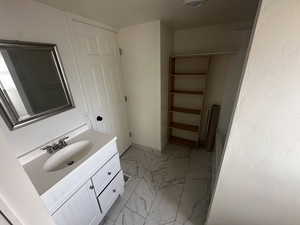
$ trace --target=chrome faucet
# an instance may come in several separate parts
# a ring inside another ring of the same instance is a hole
[[[51,145],[48,145],[42,148],[42,150],[44,150],[48,152],[50,154],[52,154],[60,150],[66,146],[68,145],[66,141],[66,139],[70,138],[69,137],[66,137],[59,139],[58,142]]]

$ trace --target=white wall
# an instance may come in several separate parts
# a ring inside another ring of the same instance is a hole
[[[231,121],[232,114],[237,96],[239,87],[241,82],[241,78],[246,55],[247,49],[241,49],[241,50],[236,53],[236,54],[226,57],[224,57],[228,59],[228,66],[226,72],[226,77],[223,84],[222,83],[223,89],[223,90],[221,102],[221,110],[219,123],[218,127],[219,131],[224,137],[225,139],[225,133],[226,135],[228,130],[230,119]]]
[[[241,49],[234,54],[214,56],[211,65],[210,70],[207,81],[206,107],[210,107],[211,105],[216,104],[221,105],[221,109],[219,122],[218,127],[219,132],[225,137],[232,114],[232,112],[234,105],[241,78],[244,61],[246,53],[246,49]]]
[[[5,214],[14,225],[54,225],[54,223],[43,203],[24,170],[21,166],[16,158],[14,153],[4,138],[0,135],[1,150],[0,175],[1,184],[0,187],[0,210],[5,213]]]
[[[173,45],[174,35],[173,31],[169,27],[162,23],[161,24],[161,31],[160,29],[161,35],[161,148],[163,149],[166,145],[168,141],[168,92],[169,72],[169,57],[172,55],[173,51]]]
[[[10,148],[17,156],[21,155],[49,141],[88,121],[84,115],[85,110],[82,92],[77,78],[78,74],[76,70],[74,59],[74,54],[71,48],[67,14],[63,12],[39,3],[28,0],[19,1],[17,0],[1,0],[0,15],[0,35],[1,39],[43,42],[48,42],[57,44],[58,48],[71,89],[75,102],[76,108],[72,110],[62,113],[14,131],[9,131],[1,117],[0,121],[0,127],[5,139],[7,140]]]
[[[234,60],[235,56],[233,55],[221,55],[217,56],[214,56],[211,62],[208,76],[207,81],[206,89],[205,104],[203,112],[204,114],[204,122],[207,122],[208,111],[213,104],[221,105],[221,111],[223,111],[223,108],[231,107],[223,104],[224,94],[227,92],[226,87],[227,80],[231,80],[232,74],[229,73],[230,65],[233,60]],[[202,131],[202,138],[205,138],[205,133],[206,133],[204,128]],[[221,120],[220,118],[219,123],[219,126],[227,122]],[[222,135],[225,135],[225,131],[222,129]],[[220,116],[221,117],[222,113],[220,113]]]
[[[237,51],[243,47],[247,46],[250,32],[251,22],[244,22],[242,23],[237,23],[221,25],[203,26],[198,28],[177,30],[175,31],[174,42],[174,50],[176,54],[185,53],[197,52],[222,51]]]
[[[128,106],[129,122],[132,135],[132,139],[133,143],[159,150],[161,149],[161,66],[160,33],[160,21],[155,21],[153,22],[137,25],[121,29],[118,35],[119,44],[123,51],[121,58],[125,84],[125,91],[128,98]]]
[[[251,49],[231,128],[231,132],[228,138],[224,157],[207,225],[272,225],[277,224],[292,225],[299,224],[300,201],[298,196],[300,187],[300,169],[299,165],[300,157],[300,134],[299,130],[300,118],[300,107],[299,103],[300,93],[300,34],[299,29],[300,13],[300,5],[298,0],[263,0]]]

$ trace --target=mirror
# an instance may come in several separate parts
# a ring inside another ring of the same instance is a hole
[[[1,40],[0,45],[0,112],[7,125],[12,130],[29,124],[61,112],[65,111],[74,107],[73,101],[71,95],[60,59],[56,45],[52,44],[13,41],[5,41]]]

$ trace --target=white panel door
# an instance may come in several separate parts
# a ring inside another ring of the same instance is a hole
[[[60,208],[55,212],[52,216],[54,220],[57,225],[98,225],[103,218],[103,215],[100,210],[94,190],[92,185],[91,181],[89,181],[78,191]]]
[[[93,26],[76,22],[72,22],[73,34],[73,43],[76,53],[78,68],[80,72],[81,82],[86,96],[90,119],[93,126],[98,131],[110,133],[117,136],[117,141],[119,152],[122,153],[130,146],[131,142],[129,135],[126,104],[124,99],[124,95],[119,51],[116,39],[116,34]],[[104,119],[101,121],[96,120],[99,116]]]

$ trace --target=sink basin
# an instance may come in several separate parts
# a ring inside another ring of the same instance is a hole
[[[60,150],[53,155],[47,160],[43,166],[43,169],[48,172],[55,171],[59,170],[72,165],[77,161],[78,161],[88,153],[91,148],[92,143],[88,140],[82,140],[69,145]]]

